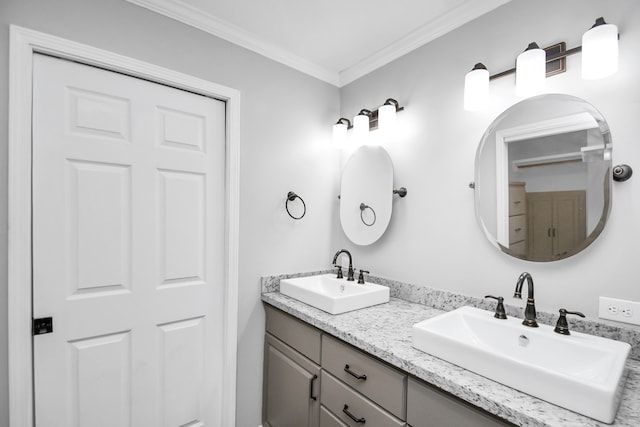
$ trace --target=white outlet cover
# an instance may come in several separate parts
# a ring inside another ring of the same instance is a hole
[[[599,297],[599,317],[605,319],[637,325],[640,325],[640,302],[639,302],[607,297]]]

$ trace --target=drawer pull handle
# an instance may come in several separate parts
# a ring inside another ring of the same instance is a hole
[[[357,379],[362,380],[366,380],[367,378],[366,374],[358,374],[350,370],[350,368],[348,364],[346,364],[343,370]]]
[[[515,232],[519,232],[523,229],[519,227],[514,230]]]
[[[366,419],[364,417],[360,418],[358,418],[351,413],[348,409],[348,405],[346,404],[345,403],[343,410],[344,413],[355,422],[358,423],[366,423]]]
[[[521,203],[521,201],[520,200],[516,200],[515,202],[514,200],[514,204],[517,205]]]
[[[317,396],[314,396],[313,390],[314,388],[314,382],[318,377],[319,376],[314,374],[310,381],[310,399],[316,401],[317,401]]]

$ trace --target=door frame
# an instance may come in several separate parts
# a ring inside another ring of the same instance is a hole
[[[31,188],[32,166],[32,61],[34,53],[43,53],[124,74],[222,100],[226,102],[225,217],[225,264],[223,328],[223,366],[221,414],[222,425],[235,425],[237,352],[239,211],[240,103],[240,92],[234,89],[87,45],[17,26],[10,25],[8,170],[8,356],[9,378],[9,411],[11,427],[33,426],[34,405],[32,339],[31,330],[32,314],[32,192]]]

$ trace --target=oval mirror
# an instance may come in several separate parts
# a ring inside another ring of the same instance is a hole
[[[489,240],[507,254],[528,261],[551,261],[563,259],[578,253],[594,241],[604,228],[611,206],[611,155],[612,143],[608,125],[600,113],[588,102],[573,96],[550,93],[527,99],[507,109],[489,127],[482,138],[476,154],[475,189],[476,215]]]
[[[383,147],[377,146],[362,146],[354,152],[347,162],[342,172],[340,196],[340,219],[344,234],[356,245],[368,245],[378,240],[385,231],[391,219],[393,191],[393,165],[390,157]]]

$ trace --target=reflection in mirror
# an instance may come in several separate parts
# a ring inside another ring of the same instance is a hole
[[[578,253],[590,244],[602,231],[610,210],[611,162],[611,138],[608,126],[601,114],[587,102],[573,96],[556,94],[534,97],[516,104],[503,113],[491,124],[481,140],[476,157],[476,214],[488,238],[508,255],[531,261],[550,261],[562,259]]]
[[[345,166],[342,173],[340,196],[340,219],[344,233],[356,245],[370,245],[379,239],[385,231],[390,221],[392,210],[393,186],[393,167],[391,159],[382,146],[362,146],[352,154]]]

